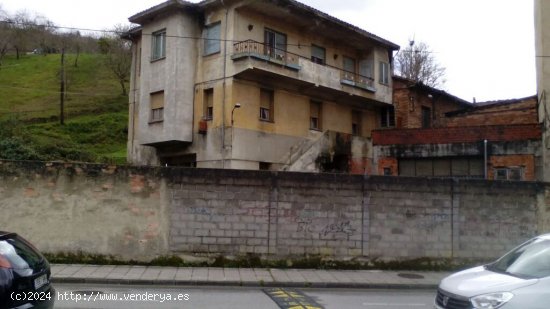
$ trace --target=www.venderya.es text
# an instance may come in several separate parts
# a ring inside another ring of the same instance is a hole
[[[109,301],[134,302],[154,302],[159,303],[189,301],[190,299],[190,295],[186,293],[171,294],[167,293],[151,293],[147,292],[141,293],[105,293],[97,291],[91,291],[87,292],[57,292],[57,301],[91,302]]]

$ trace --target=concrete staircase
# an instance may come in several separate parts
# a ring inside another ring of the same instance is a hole
[[[316,161],[321,153],[328,151],[329,145],[329,131],[325,131],[322,135],[314,139],[306,139],[298,143],[290,148],[289,152],[282,161],[286,163],[281,170],[286,171],[297,171],[318,172],[318,168],[316,165]]]

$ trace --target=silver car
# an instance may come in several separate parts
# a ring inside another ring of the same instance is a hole
[[[494,309],[498,308],[507,309],[550,309],[550,234],[545,234],[531,239],[508,253],[493,263],[483,266],[473,268],[456,273],[443,279],[439,285],[434,308],[441,309]]]

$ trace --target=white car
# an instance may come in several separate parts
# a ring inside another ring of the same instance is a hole
[[[439,309],[494,309],[498,308],[507,309],[550,309],[550,233],[533,238],[514,249],[493,263],[483,266],[473,268],[453,274],[443,279],[439,285],[434,308]]]

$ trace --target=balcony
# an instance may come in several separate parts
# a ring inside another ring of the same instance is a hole
[[[234,44],[234,54],[230,57],[234,60],[238,60],[243,58],[250,57],[260,60],[270,62],[276,65],[280,65],[292,70],[300,71],[300,67],[298,64],[298,60],[299,56],[267,45],[262,43],[251,40],[244,41]]]
[[[325,64],[319,64],[306,57],[251,40],[235,43],[231,58],[234,62],[234,67],[236,76],[257,80],[269,81],[273,83],[282,83],[287,87],[294,84],[299,92],[309,95],[313,95],[335,101],[344,100],[348,102],[356,101],[362,103],[366,101],[381,101],[387,103],[391,103],[391,95],[376,95],[377,90],[373,78],[365,76],[336,67]]]

